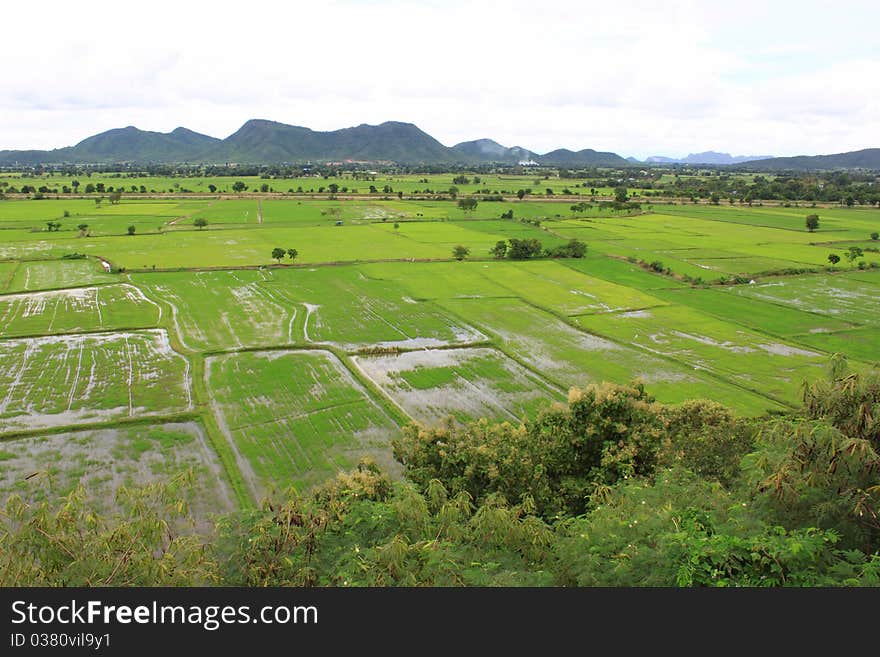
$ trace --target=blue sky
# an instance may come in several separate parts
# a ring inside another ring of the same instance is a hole
[[[49,2],[35,9],[19,1],[4,8],[4,72],[0,108],[0,148],[60,148],[100,131],[132,124],[147,130],[169,131],[179,125],[224,138],[249,118],[266,118],[322,130],[393,120],[413,122],[446,144],[484,137],[542,152],[560,147],[611,150],[626,156],[679,155],[711,149],[739,154],[817,154],[880,146],[880,19],[880,3],[874,2],[583,2],[394,2],[370,1],[203,3],[156,1],[149,5],[112,2]]]

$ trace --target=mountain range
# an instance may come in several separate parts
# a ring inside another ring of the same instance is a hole
[[[168,133],[144,131],[132,126],[107,131],[87,138],[73,146],[50,150],[0,150],[0,166],[31,166],[41,164],[136,164],[159,163],[221,164],[227,163],[268,164],[340,161],[412,164],[475,164],[492,163],[515,164],[523,162],[564,167],[616,167],[667,163],[728,165],[762,169],[862,168],[880,169],[880,148],[834,155],[775,158],[768,156],[737,156],[709,151],[677,159],[653,156],[644,162],[612,153],[586,149],[575,151],[563,148],[542,154],[518,146],[506,147],[490,139],[467,141],[448,147],[411,123],[389,121],[378,125],[361,124],[355,127],[323,132],[267,120],[252,119],[227,138],[220,139],[179,127]]]
[[[707,152],[695,153],[690,154],[684,158],[673,158],[662,156],[651,156],[645,159],[645,163],[678,164],[697,164],[728,165],[749,162],[759,160],[771,159],[774,157],[769,155],[761,156],[733,156],[727,153],[721,153],[713,151],[705,151]]]
[[[520,147],[507,148],[489,139],[470,141],[447,147],[413,124],[398,122],[386,122],[379,125],[361,125],[334,131],[322,132],[272,121],[248,120],[239,130],[222,140],[179,127],[169,133],[144,131],[132,126],[107,131],[87,138],[74,146],[47,151],[0,151],[0,164],[25,166],[54,163],[237,163],[260,164],[343,161],[449,164],[474,164],[492,162],[515,164],[522,161],[561,166],[622,166],[628,163],[619,155],[586,149],[577,152],[561,149],[542,155]]]

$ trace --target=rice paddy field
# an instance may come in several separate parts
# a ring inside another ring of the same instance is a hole
[[[880,254],[869,234],[880,229],[880,211],[867,209],[819,208],[820,230],[806,232],[803,208],[658,205],[629,216],[595,208],[576,213],[565,203],[536,200],[483,202],[466,214],[450,201],[400,199],[161,197],[161,191],[232,184],[229,178],[184,180],[147,178],[122,182],[156,188],[158,196],[112,204],[85,199],[0,201],[0,499],[14,493],[39,498],[83,484],[94,496],[110,501],[118,486],[191,469],[199,482],[197,505],[207,512],[257,504],[266,493],[288,487],[309,488],[367,456],[393,468],[390,442],[411,420],[431,424],[486,418],[518,422],[565,398],[568,388],[595,382],[641,380],[659,401],[672,404],[694,398],[712,398],[750,416],[794,408],[803,382],[824,376],[832,353],[844,353],[855,371],[880,363]],[[589,246],[582,259],[497,260],[489,252],[500,241],[535,238],[550,250],[576,237]],[[408,194],[427,188],[449,189],[453,175],[437,176],[425,183],[410,179],[336,181],[358,191],[387,184]],[[575,181],[484,178],[479,185],[460,186],[462,191],[560,188]],[[318,185],[314,178],[268,182],[282,191]],[[297,249],[296,257],[272,258],[274,248]],[[470,250],[463,262],[451,257],[458,244]],[[853,245],[864,252],[851,260],[846,257]]]

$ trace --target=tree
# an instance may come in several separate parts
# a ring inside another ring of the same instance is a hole
[[[457,205],[463,212],[467,213],[471,213],[476,209],[478,205],[478,200],[472,197],[467,198],[463,198],[458,200]]]
[[[291,259],[289,260],[294,261],[298,255],[298,250],[294,248],[292,248],[287,250],[287,256]]]
[[[840,258],[841,257],[836,254],[833,253],[828,256],[828,260],[833,268],[836,264],[840,262]]]
[[[498,240],[495,245],[490,251],[490,253],[494,258],[499,259],[503,259],[506,255],[508,247],[507,243],[503,240]]]
[[[130,235],[134,235],[136,231],[136,226],[132,225],[129,225],[127,229],[127,234]]]
[[[525,190],[523,189],[519,189],[516,194],[519,200],[522,200],[526,194]]]
[[[536,239],[524,239],[512,238],[508,240],[510,245],[507,250],[507,255],[510,259],[517,260],[524,260],[541,254],[543,250],[541,243]]]
[[[271,256],[274,259],[280,264],[280,261],[285,257],[286,253],[285,249],[278,247],[273,248]]]
[[[236,181],[232,186],[233,191],[237,193],[241,193],[247,189],[247,184],[241,181]]]
[[[394,227],[395,230],[399,229],[400,225],[399,222],[395,222],[393,227]]]
[[[872,232],[870,235],[871,240],[876,241],[879,239],[880,239],[880,233],[876,232]]]
[[[195,217],[193,224],[201,230],[202,229],[208,224],[207,220],[203,217],[197,217],[196,219]]]
[[[583,258],[586,253],[587,245],[579,240],[574,238],[564,245],[555,248],[551,254],[554,257],[579,258]]]
[[[855,246],[851,246],[846,254],[847,259],[849,260],[851,264],[854,264],[855,260],[862,257],[864,254],[862,248]]]
[[[216,192],[217,188],[216,185],[213,184],[209,184],[208,187],[209,190],[212,194]]]
[[[815,214],[806,215],[805,224],[809,232],[813,232],[819,228],[819,215]]]
[[[615,201],[621,204],[627,202],[628,198],[628,191],[626,187],[620,186],[615,189]]]
[[[77,227],[80,232],[81,237],[86,235],[87,233],[88,228],[88,224],[82,223],[77,226]]]
[[[453,248],[453,256],[456,260],[461,261],[465,259],[470,253],[470,249],[462,245],[458,245]]]

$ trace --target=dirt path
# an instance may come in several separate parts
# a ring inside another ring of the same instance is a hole
[[[175,225],[180,222],[187,219],[191,218],[195,214],[211,207],[218,201],[214,200],[205,208],[200,209],[190,213],[176,218],[166,223],[166,225],[171,226]]]
[[[263,217],[261,200],[258,199],[257,217],[258,223],[259,225],[263,224]]]

